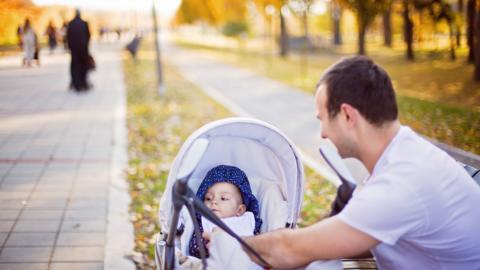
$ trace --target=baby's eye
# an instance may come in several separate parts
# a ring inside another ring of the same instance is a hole
[[[223,201],[227,201],[231,198],[224,196],[222,196],[221,199]]]
[[[205,201],[211,201],[213,199],[210,197],[205,197]]]

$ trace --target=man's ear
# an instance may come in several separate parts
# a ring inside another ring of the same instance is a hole
[[[347,123],[348,127],[351,127],[357,122],[358,118],[358,110],[346,103],[342,103],[340,107],[340,111],[341,111]]]
[[[236,216],[240,216],[244,214],[246,212],[246,208],[245,204],[242,204],[238,206]]]

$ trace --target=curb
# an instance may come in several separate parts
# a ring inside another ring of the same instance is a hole
[[[133,253],[134,245],[134,231],[133,226],[129,219],[129,207],[131,199],[128,190],[128,185],[125,179],[124,171],[127,167],[128,163],[127,146],[126,111],[126,103],[125,88],[123,84],[119,84],[119,96],[115,110],[114,119],[115,121],[114,126],[111,179],[109,191],[108,218],[107,223],[105,253],[104,270],[136,270],[134,263],[126,257]],[[123,70],[119,79],[123,83]]]

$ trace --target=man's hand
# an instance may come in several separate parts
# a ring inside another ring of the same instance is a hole
[[[305,228],[297,229],[283,229],[251,237],[244,238],[245,242],[251,246],[264,259],[274,268],[293,268],[303,266],[317,260],[322,260],[346,258],[361,254],[369,250],[377,245],[379,241],[372,237],[346,224],[337,217],[331,217]],[[257,258],[253,256],[246,251],[250,258],[258,264]]]

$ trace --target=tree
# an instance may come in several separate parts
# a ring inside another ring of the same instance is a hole
[[[341,3],[353,11],[356,15],[358,31],[358,54],[366,54],[365,43],[365,36],[368,28],[374,20],[376,16],[386,10],[392,0],[337,0]]]
[[[473,63],[475,58],[474,38],[475,36],[474,29],[475,23],[476,1],[474,0],[468,0],[467,5],[467,44],[469,48],[468,61],[469,63]]]
[[[456,39],[457,47],[460,47],[461,45],[461,35],[462,33],[461,28],[464,15],[464,0],[458,0],[457,7],[458,18],[456,21]]]
[[[444,0],[432,0],[429,6],[429,11],[431,16],[436,23],[441,22],[439,21],[445,20],[449,26],[450,48],[450,57],[453,61],[456,57],[455,50],[455,44],[456,46],[455,39],[455,16],[451,5]]]
[[[390,3],[390,4],[384,12],[383,15],[383,25],[384,41],[384,45],[388,47],[391,47],[392,45],[392,32],[391,17],[392,3]]]
[[[17,27],[23,25],[25,18],[29,17],[34,20],[41,15],[42,10],[34,5],[32,1],[26,0],[2,0],[0,3],[0,44],[14,44],[18,42],[16,34],[17,32]]]
[[[281,57],[287,57],[289,49],[288,46],[288,31],[284,14],[282,12],[282,8],[286,4],[287,0],[254,0],[254,2],[258,8],[261,14],[263,14],[264,18],[268,19],[268,14],[266,14],[266,8],[272,5],[275,9],[275,14],[278,14],[279,18],[280,26],[280,30],[279,45],[280,49],[279,52]]]
[[[475,31],[474,42],[473,40],[475,50],[474,54],[475,58],[474,61],[475,65],[474,74],[474,78],[476,81],[480,81],[480,29],[480,0],[476,0],[475,15]]]
[[[407,0],[403,0],[403,9],[402,14],[404,22],[404,39],[406,43],[407,46],[406,57],[408,60],[414,60],[413,43],[413,31],[414,25],[412,20],[410,16],[410,2]]]
[[[308,21],[308,15],[310,11],[310,9],[314,1],[312,0],[290,0],[288,5],[292,8],[295,13],[300,15],[302,23],[304,35],[305,40],[307,40],[309,36]]]
[[[332,1],[331,4],[331,8],[333,32],[333,44],[336,45],[341,45],[342,43],[341,30],[341,19],[343,11],[340,5],[334,1]]]

